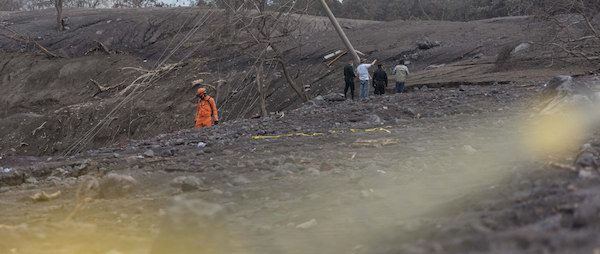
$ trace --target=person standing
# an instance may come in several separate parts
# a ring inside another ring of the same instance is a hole
[[[396,93],[400,93],[404,92],[405,87],[405,83],[409,73],[408,67],[405,65],[405,61],[401,60],[397,66],[393,69],[393,74],[395,77],[396,84],[395,85],[395,91]]]
[[[382,63],[378,63],[380,64],[377,64],[377,71],[376,69],[373,75],[373,85],[375,89],[374,93],[376,94],[374,95],[381,95],[385,94],[385,89],[388,85],[388,79],[387,74],[382,67]]]
[[[367,99],[368,97],[368,90],[370,77],[369,70],[377,61],[378,60],[374,60],[371,64],[367,63],[365,59],[363,59],[363,63],[358,66],[357,68],[357,72],[359,77],[360,83],[360,98],[363,99]]]
[[[218,111],[215,101],[211,96],[207,95],[206,89],[201,87],[196,91],[198,99],[199,97],[195,118],[195,128],[201,128],[210,127],[214,124],[217,125],[219,124]],[[197,80],[192,82],[192,83],[196,85],[202,83],[202,80]]]
[[[345,81],[344,96],[347,100],[347,93],[349,89],[350,91],[352,100],[354,100],[355,88],[354,79],[356,78],[356,74],[354,70],[353,63],[353,61],[349,61],[347,65],[344,68],[344,75]]]

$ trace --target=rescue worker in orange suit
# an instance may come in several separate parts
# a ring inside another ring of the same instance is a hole
[[[206,88],[199,88],[197,91],[197,95],[199,98],[195,120],[195,128],[199,128],[210,127],[214,124],[217,125],[219,124],[218,113],[216,105],[214,99],[206,94]]]

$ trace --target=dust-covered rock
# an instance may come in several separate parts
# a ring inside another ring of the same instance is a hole
[[[308,168],[307,171],[308,174],[314,176],[319,176],[321,173],[318,169],[314,168]]]
[[[173,179],[170,184],[173,187],[178,188],[185,192],[190,191],[198,190],[202,185],[203,184],[202,180],[197,177],[193,176],[180,176]]]
[[[148,150],[144,152],[143,155],[148,158],[151,158],[155,156],[155,154],[153,150]]]
[[[597,156],[593,153],[589,152],[583,152],[578,155],[578,156],[575,161],[575,164],[576,168],[581,169],[594,169],[594,170],[598,169],[598,160]]]
[[[225,225],[224,216],[224,207],[220,205],[206,202],[198,199],[192,200],[185,199],[181,197],[176,197],[168,209],[160,227],[160,232],[152,246],[150,254],[162,254],[171,253],[186,254],[207,253],[211,254],[222,253],[230,253],[229,248],[229,239]]]
[[[574,213],[573,218],[573,227],[579,228],[584,227],[592,223],[600,221],[600,217],[598,216],[600,213],[600,195],[593,195],[595,196],[590,196],[585,199],[577,208]]]
[[[251,181],[246,177],[242,175],[237,175],[239,176],[236,176],[231,179],[231,183],[234,185],[238,186],[239,185],[243,185],[251,183]]]
[[[14,186],[19,185],[25,182],[25,174],[20,172],[20,171],[13,168],[8,168],[0,167],[0,185],[7,186]]]
[[[437,41],[432,41],[427,39],[423,39],[416,42],[417,46],[417,48],[422,50],[426,50],[441,46],[441,42]]]
[[[297,230],[298,229],[302,229],[304,230],[309,229],[314,227],[318,224],[317,220],[313,218],[313,219],[310,220],[300,224],[296,225]]]
[[[471,155],[477,153],[477,150],[470,145],[464,145],[463,147],[463,151],[468,154]]]
[[[100,180],[98,197],[103,198],[120,198],[135,192],[138,183],[132,176],[110,173]]]

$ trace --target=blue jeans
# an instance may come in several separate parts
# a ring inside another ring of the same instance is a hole
[[[360,97],[361,99],[365,99],[368,98],[369,82],[369,80],[360,80]]]
[[[395,85],[395,91],[396,93],[400,93],[404,92],[405,86],[405,82],[399,82],[397,81]]]

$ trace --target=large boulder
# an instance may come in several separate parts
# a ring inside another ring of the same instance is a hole
[[[587,110],[596,111],[596,105],[600,98],[600,81],[596,78],[584,78],[576,79],[570,76],[556,76],[544,85],[542,92],[541,113],[544,114],[551,114],[559,112],[565,109]]]

